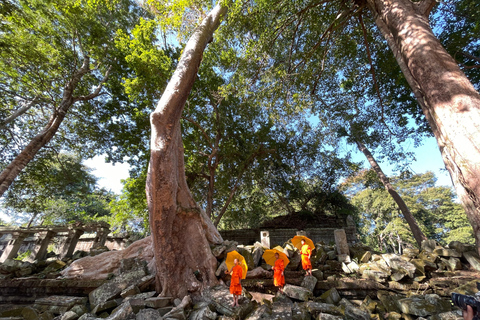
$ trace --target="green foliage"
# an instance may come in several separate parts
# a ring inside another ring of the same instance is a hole
[[[17,217],[16,222],[23,221],[31,223],[40,218],[40,224],[48,225],[76,221],[88,222],[110,214],[108,205],[113,195],[102,189],[95,188],[96,180],[81,163],[81,158],[75,155],[50,153],[44,153],[34,161],[31,162],[26,170],[22,172],[12,186],[6,192],[2,206],[8,209],[11,215]]]
[[[432,171],[427,173],[414,175],[407,173],[393,178],[393,185],[407,205],[427,238],[436,240],[441,244],[445,245],[454,240],[461,241],[465,243],[474,243],[473,235],[464,211],[460,204],[456,203],[452,190],[446,187],[435,186],[436,179]],[[399,209],[387,191],[383,189],[359,184],[368,183],[368,175],[363,172],[358,177],[349,179],[345,184],[343,189],[348,195],[359,214],[357,218],[358,229],[363,242],[377,249],[388,249],[398,252],[398,247],[409,245],[415,246],[415,241],[408,226]],[[351,187],[355,192],[348,192]]]
[[[145,236],[150,233],[147,204],[145,190],[146,171],[136,178],[129,178],[123,181],[124,186],[121,195],[114,198],[109,204],[109,209],[111,210],[111,214],[105,221],[109,223],[113,232],[124,232],[141,234]]]

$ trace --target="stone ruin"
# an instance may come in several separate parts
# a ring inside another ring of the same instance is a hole
[[[11,305],[7,308],[0,308],[0,317],[14,320],[29,319],[81,320],[104,319],[114,320],[135,319],[187,319],[191,320],[208,319],[249,319],[323,319],[415,319],[422,320],[463,319],[458,309],[450,303],[451,292],[471,295],[476,293],[476,282],[480,280],[480,259],[472,246],[452,241],[447,247],[438,246],[434,241],[425,241],[420,249],[406,249],[402,255],[376,252],[361,244],[348,244],[344,230],[335,230],[335,244],[317,243],[312,260],[313,276],[304,276],[298,251],[288,242],[281,246],[291,261],[285,271],[286,280],[285,295],[279,294],[273,284],[271,266],[265,264],[261,257],[266,247],[259,242],[246,246],[228,240],[211,248],[218,262],[217,274],[220,284],[204,291],[201,296],[187,296],[182,300],[158,296],[154,289],[154,270],[152,242],[149,237],[136,242],[124,250],[108,252],[67,262],[61,267],[42,271],[41,276],[17,277],[0,281],[0,297],[22,295],[24,305]],[[224,273],[226,254],[235,249],[246,258],[249,269],[246,280],[242,280],[243,292],[239,307],[231,308],[232,298],[228,290],[229,276]],[[8,259],[0,267],[0,273],[17,272],[23,263]],[[66,292],[67,288],[74,291]]]
[[[124,249],[125,245],[125,236],[115,237],[109,234],[110,230],[109,224],[104,222],[97,222],[90,224],[83,224],[79,223],[57,226],[42,226],[29,228],[0,226],[0,264],[9,259],[14,259],[20,254],[30,250],[30,255],[26,260],[31,262],[37,260],[45,260],[47,256],[47,250],[54,243],[55,253],[60,259],[70,258],[78,250],[84,251],[99,250],[103,248],[119,250]]]

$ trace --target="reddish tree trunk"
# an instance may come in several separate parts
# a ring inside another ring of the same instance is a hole
[[[383,172],[381,168],[373,156],[368,149],[361,142],[356,140],[357,145],[360,151],[364,153],[371,166],[377,175],[388,192],[397,204],[409,226],[416,241],[419,247],[421,247],[421,242],[427,239],[419,227],[414,217],[409,210],[408,206],[406,204],[390,183],[389,179]]]
[[[409,0],[369,0],[370,7],[375,16],[377,25],[387,40],[427,119],[436,138],[446,167],[450,174],[453,184],[466,212],[474,232],[477,248],[480,254],[480,96],[452,57],[448,54],[439,41],[434,35],[429,25],[428,16],[436,1],[428,0],[414,3]]]
[[[152,134],[151,139],[151,154],[146,187],[157,274],[156,279],[157,290],[164,296],[182,297],[191,293],[199,293],[203,288],[216,284],[215,270],[218,264],[210,249],[209,244],[222,242],[222,238],[207,215],[195,202],[188,188],[185,177],[183,144],[181,135],[180,120],[186,101],[195,80],[205,47],[210,40],[228,9],[218,3],[194,32],[187,44],[180,59],[178,66],[155,110],[151,115]]]

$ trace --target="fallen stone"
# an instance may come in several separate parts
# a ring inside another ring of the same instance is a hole
[[[107,312],[112,310],[117,307],[118,307],[118,302],[115,300],[108,300],[110,301],[102,302],[101,302],[94,307],[91,312],[93,314],[100,314],[103,312],[107,311]]]
[[[364,270],[362,274],[362,278],[367,279],[374,280],[381,283],[385,282],[387,278],[389,275],[386,273],[382,271],[372,270]]]
[[[313,297],[312,291],[309,290],[303,287],[286,284],[284,287],[284,293],[291,298],[303,301],[307,301]],[[312,278],[316,280],[313,276]]]
[[[123,290],[120,294],[121,297],[124,298],[128,297],[129,296],[133,296],[142,292],[140,290],[136,285],[132,285]]]
[[[330,289],[322,294],[319,298],[325,301],[326,301],[327,304],[331,304],[335,305],[339,303],[341,301],[341,297],[336,288],[334,287]]]
[[[465,252],[465,248],[466,249],[464,244],[458,241],[453,241],[448,244],[448,248],[456,250],[458,252],[463,254]]]
[[[253,251],[252,255],[253,257],[254,267],[259,266],[259,264],[262,258],[262,256],[265,250],[264,249],[260,242],[255,242]]]
[[[292,307],[293,305],[286,303],[284,303],[274,302],[272,306],[272,319],[280,319],[291,320],[292,318]]]
[[[266,270],[261,267],[257,267],[255,268],[247,271],[246,279],[265,278],[272,278],[273,276],[272,272]]]
[[[323,271],[322,271],[318,269],[313,269],[312,271],[312,275],[318,280],[316,281],[320,281],[323,280],[324,276]]]
[[[381,290],[380,289],[377,293],[377,298],[379,299],[383,306],[386,312],[390,313],[392,312],[396,312],[400,313],[401,311],[397,303],[397,299],[398,300],[405,297],[403,296],[391,293],[387,291]]]
[[[255,267],[255,265],[253,257],[250,251],[246,249],[241,247],[237,247],[237,252],[238,252],[244,257],[247,264],[248,270],[253,270]]]
[[[156,309],[165,307],[171,304],[172,298],[170,297],[151,297],[153,298],[149,298],[145,299],[145,306],[149,307],[150,308],[154,308]]]
[[[426,252],[433,252],[437,247],[436,241],[432,239],[427,239],[429,240],[423,240],[421,243],[421,249],[425,251]]]
[[[217,313],[211,310],[209,305],[207,304],[209,303],[204,303],[199,306],[195,307],[194,307],[188,318],[190,320],[215,320],[217,317]]]
[[[342,254],[350,255],[350,253],[347,239],[346,234],[344,229],[335,229],[334,232],[335,243],[338,255],[344,255]]]
[[[333,304],[317,302],[309,301],[306,304],[307,309],[309,310],[310,314],[316,318],[320,315],[328,314],[337,316],[341,316],[345,315],[341,308],[334,305]]]
[[[462,257],[462,253],[459,252],[453,249],[438,248],[434,250],[433,253],[439,255],[437,256],[446,257],[458,257],[456,258]]]
[[[468,251],[463,253],[464,258],[467,260],[471,267],[478,271],[480,271],[480,260],[478,256],[475,252],[472,251]]]
[[[400,299],[396,302],[403,313],[409,314],[417,316],[427,316],[432,315],[438,313],[450,311],[451,305],[449,301],[441,299],[438,295],[434,294],[429,294],[425,295],[414,296],[406,298]]]
[[[313,294],[313,291],[318,280],[313,276],[305,276],[301,284],[301,287],[303,287],[312,292]]]
[[[79,318],[79,315],[72,311],[68,311],[61,316],[61,320],[75,320]],[[37,318],[36,318],[34,319],[39,319]]]
[[[39,317],[38,311],[31,307],[24,307],[21,313],[22,317],[26,320],[37,320]]]
[[[143,280],[142,279],[146,276],[146,272],[144,268],[142,268],[122,274],[92,291],[89,295],[89,300],[90,304],[94,307],[98,304],[115,298],[120,296],[121,292],[128,287],[132,285],[136,285],[140,284]]]
[[[136,313],[135,319],[138,320],[162,320],[163,318],[160,314],[158,310],[154,309],[143,309]]]
[[[112,311],[111,315],[108,318],[108,320],[126,320],[131,318],[134,317],[134,313],[129,301],[126,301]]]
[[[307,308],[305,303],[296,303],[293,305],[292,312],[292,320],[311,320],[311,315]]]
[[[69,310],[75,305],[85,305],[87,301],[86,297],[59,296],[53,295],[48,297],[36,299],[33,308],[40,312],[44,312],[48,311],[54,314],[59,315],[64,313]]]
[[[258,320],[271,319],[272,315],[272,309],[269,305],[265,304],[263,304],[251,312],[245,319],[246,320]]]
[[[413,278],[416,270],[416,266],[413,264],[402,259],[400,256],[392,254],[382,254],[382,258],[386,261],[387,264],[393,271],[397,272],[402,273],[409,276],[411,278]]]

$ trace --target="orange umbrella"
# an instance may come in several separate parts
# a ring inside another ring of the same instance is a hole
[[[235,259],[238,259],[238,263],[242,268],[242,279],[245,279],[247,274],[248,268],[247,264],[244,257],[236,251],[232,251],[227,253],[226,262],[225,260],[228,270],[230,271],[233,267],[235,265],[234,262]]]
[[[301,245],[301,240],[305,240],[305,244],[307,244],[310,248],[311,250],[315,249],[315,246],[312,240],[305,236],[297,235],[291,239],[292,244],[298,249],[301,250],[302,244]]]
[[[277,249],[278,248],[275,248],[271,249],[267,249],[262,256],[266,263],[274,267],[276,259],[275,254],[277,253],[279,254],[279,258],[283,260],[284,262],[284,266],[286,267],[290,261],[284,252]]]

